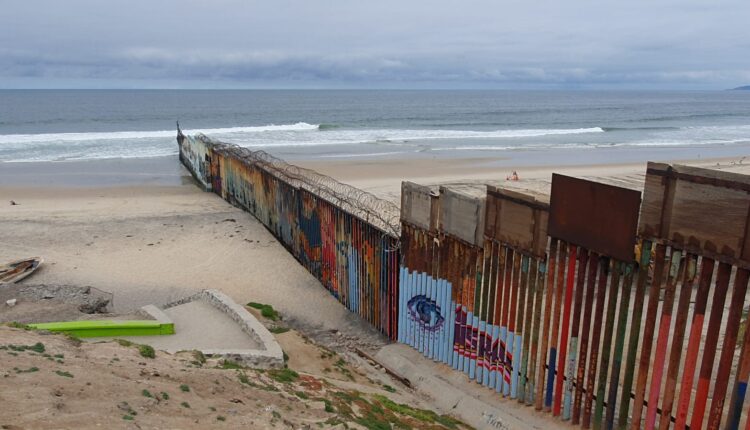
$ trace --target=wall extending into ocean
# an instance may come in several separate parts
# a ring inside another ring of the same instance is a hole
[[[335,297],[390,338],[414,347],[428,358],[445,363],[500,396],[540,409],[584,428],[748,428],[746,390],[750,367],[750,330],[746,330],[750,268],[750,176],[689,167],[649,163],[643,192],[556,174],[553,178],[550,201],[490,186],[482,197],[468,196],[443,187],[436,189],[403,182],[400,213],[395,206],[311,171],[289,165],[264,153],[216,142],[204,136],[187,137],[179,133],[180,159],[204,187],[256,216]]]

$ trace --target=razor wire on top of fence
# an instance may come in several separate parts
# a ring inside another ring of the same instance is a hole
[[[400,210],[397,205],[387,200],[382,199],[368,192],[340,182],[328,176],[309,169],[294,165],[261,150],[256,151],[243,147],[218,141],[202,134],[197,134],[194,138],[211,145],[215,152],[233,156],[238,159],[255,164],[267,170],[291,185],[308,190],[367,222],[371,223],[397,239],[400,235]]]

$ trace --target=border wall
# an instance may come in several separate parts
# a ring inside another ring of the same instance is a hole
[[[398,295],[398,265],[399,257],[397,213],[396,207],[373,196],[313,172],[290,165],[267,154],[214,141],[202,134],[192,137],[179,134],[180,159],[204,189],[216,193],[228,202],[249,212],[265,225],[308,271],[314,275],[332,295],[351,311],[357,314],[391,339],[395,339],[397,330],[398,308],[395,300]]]
[[[502,397],[524,404],[583,428],[653,429],[750,428],[746,392],[750,369],[750,330],[746,330],[748,307],[747,288],[750,275],[750,176],[656,163],[648,163],[644,192],[554,174],[549,203],[524,194],[489,186],[483,198],[465,195],[443,187],[435,189],[408,182],[402,183],[400,215],[372,196],[357,199],[355,190],[338,191],[318,178],[264,154],[215,142],[203,136],[192,138],[180,135],[180,158],[204,188],[253,213],[337,299],[392,339],[411,346],[430,359],[444,363]]]

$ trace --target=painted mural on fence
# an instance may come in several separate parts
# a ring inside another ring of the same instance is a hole
[[[248,211],[273,233],[286,248],[346,307],[359,315],[389,337],[396,338],[399,308],[396,301],[398,295],[398,239],[299,185],[300,178],[287,178],[276,164],[268,163],[248,150],[212,141],[204,136],[179,136],[181,159],[205,189],[212,191],[231,203]]]
[[[279,171],[277,166],[240,149],[201,138],[180,137],[180,157],[202,186],[256,216],[341,303],[393,339],[410,345],[432,360],[440,361],[499,394],[585,428],[651,429],[656,428],[750,428],[746,392],[750,371],[750,330],[741,331],[750,271],[750,178],[743,175],[650,163],[647,171],[643,206],[638,192],[555,174],[550,204],[511,191],[488,187],[486,198],[479,199],[407,183],[402,189],[402,223],[399,237],[389,234]]]

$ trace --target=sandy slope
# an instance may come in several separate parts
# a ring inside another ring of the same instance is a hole
[[[369,424],[390,422],[409,427],[430,428],[466,428],[454,420],[419,408],[403,410],[398,404],[423,405],[409,390],[380,383],[365,374],[380,377],[375,369],[356,369],[340,357],[311,343],[292,330],[278,337],[290,357],[289,365],[294,371],[258,371],[250,369],[221,369],[218,360],[203,362],[192,351],[171,355],[157,351],[155,359],[141,356],[136,346],[121,345],[113,341],[101,343],[76,343],[61,335],[45,334],[0,326],[0,425],[4,429],[117,428],[202,428],[363,428]]]

